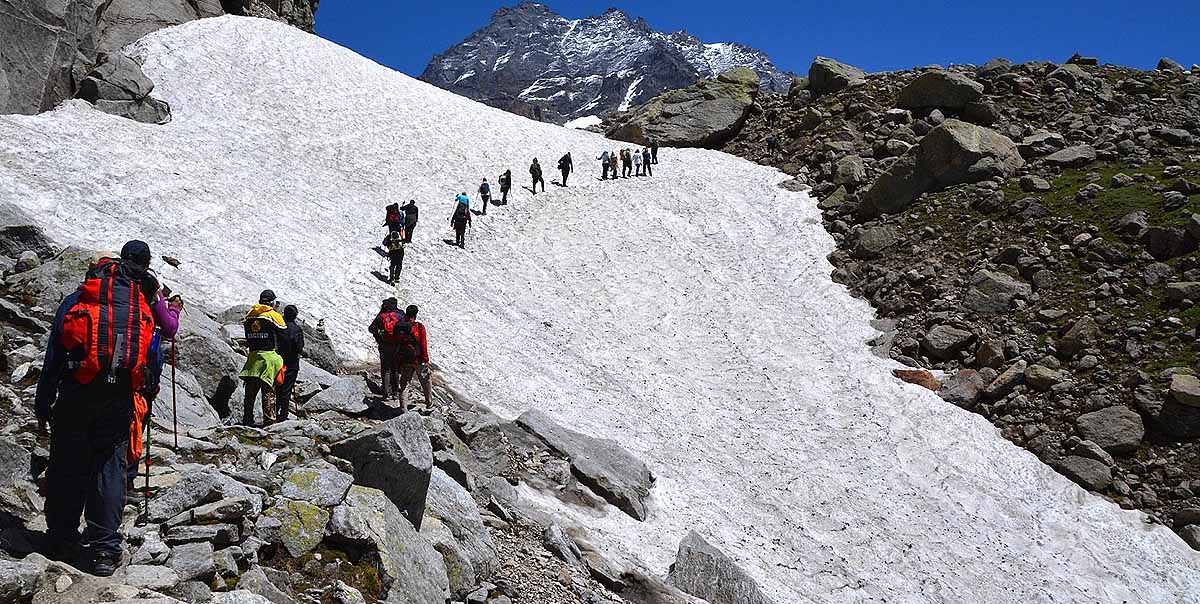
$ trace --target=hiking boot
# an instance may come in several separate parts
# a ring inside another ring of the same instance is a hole
[[[77,542],[69,543],[46,543],[43,553],[47,559],[68,564],[73,565],[78,561],[81,551],[81,544]]]
[[[119,555],[113,554],[99,554],[94,562],[91,573],[92,574],[99,577],[110,577],[115,573],[120,561]]]

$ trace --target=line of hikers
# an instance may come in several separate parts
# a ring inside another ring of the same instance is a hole
[[[124,545],[120,527],[127,498],[143,455],[149,468],[148,440],[152,406],[160,392],[168,342],[173,356],[184,304],[181,296],[171,293],[150,268],[152,256],[148,244],[136,240],[126,243],[119,255],[104,255],[91,262],[81,285],[61,302],[55,314],[35,394],[35,411],[39,432],[50,435],[50,447],[45,504],[47,531],[41,550],[49,558],[81,566],[98,576],[111,576],[119,566]],[[247,357],[239,376],[245,386],[241,424],[251,426],[287,421],[304,349],[304,337],[295,304],[281,307],[274,291],[264,289],[242,320]],[[386,299],[369,329],[379,345],[383,400],[398,400],[403,411],[408,409],[402,392],[415,375],[422,385],[427,406],[432,404],[427,331],[416,319],[418,308],[413,304],[400,314],[395,297]],[[255,422],[255,405],[261,399],[262,424]],[[87,529],[79,531],[81,514]]]
[[[601,180],[608,180],[610,176],[614,179],[618,178],[618,167],[620,167],[621,178],[628,178],[632,175],[639,176],[652,176],[652,165],[657,163],[657,144],[652,142],[651,146],[635,149],[628,148],[612,151],[604,151],[597,159],[601,164],[602,171]]]

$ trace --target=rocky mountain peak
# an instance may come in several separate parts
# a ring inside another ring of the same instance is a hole
[[[657,32],[643,19],[613,7],[599,16],[570,20],[537,3],[523,3],[496,11],[489,23],[462,42],[433,57],[420,78],[440,87],[502,109],[548,121],[562,122],[581,117],[602,115],[646,101],[667,90],[683,87],[739,66],[749,67],[758,73],[764,90],[786,92],[793,76],[778,69],[763,52],[735,43],[706,44],[684,31],[668,33]]]

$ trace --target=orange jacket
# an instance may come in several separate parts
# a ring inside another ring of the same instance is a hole
[[[425,327],[421,322],[412,321],[412,333],[418,344],[419,350],[419,364],[427,364],[429,360],[427,337],[427,332]]]

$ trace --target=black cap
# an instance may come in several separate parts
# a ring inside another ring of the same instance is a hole
[[[144,270],[148,269],[151,261],[151,254],[150,247],[145,242],[138,240],[131,240],[124,245],[121,251],[121,260],[139,269]]]
[[[290,304],[285,307],[283,312],[283,316],[286,321],[290,322],[296,319],[298,315],[298,310],[296,306]]]
[[[408,305],[405,311],[405,315],[410,318],[416,318],[418,311],[417,305]]]
[[[259,302],[266,304],[272,303],[276,300],[276,296],[274,292],[270,289],[266,289],[260,293]]]

